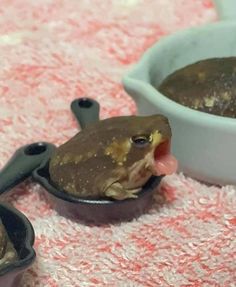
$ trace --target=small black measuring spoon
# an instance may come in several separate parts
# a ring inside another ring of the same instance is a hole
[[[76,197],[56,188],[50,178],[48,167],[48,162],[46,162],[34,171],[33,175],[34,179],[44,187],[48,191],[47,195],[57,211],[62,215],[72,217],[87,222],[95,224],[104,224],[116,222],[127,221],[139,216],[145,212],[150,207],[153,202],[153,193],[163,177],[152,176],[148,182],[144,186],[138,195],[138,198],[119,201],[108,199],[88,199]],[[73,101],[71,105],[71,109],[81,128],[85,128],[88,125],[99,120],[99,103],[92,99],[88,98],[81,98]]]
[[[163,177],[152,176],[139,193],[137,198],[133,199],[127,199],[119,201],[108,199],[89,199],[76,197],[58,189],[53,183],[50,178],[49,169],[49,160],[56,146],[50,145],[48,151],[46,158],[43,158],[41,162],[39,157],[37,163],[31,158],[33,163],[31,163],[27,153],[25,153],[25,148],[19,152],[20,156],[21,156],[19,161],[17,161],[18,151],[15,156],[10,162],[10,166],[5,173],[6,178],[10,177],[13,180],[15,175],[16,181],[6,181],[5,187],[2,187],[2,192],[18,183],[23,176],[17,179],[17,174],[20,173],[26,177],[32,172],[32,178],[47,190],[46,195],[54,208],[62,215],[89,223],[98,224],[104,224],[116,222],[127,221],[139,216],[145,212],[151,205],[153,201],[153,193]],[[99,120],[99,103],[89,98],[80,98],[72,102],[71,109],[81,128],[85,128],[87,125]],[[25,165],[23,170],[21,163],[25,157],[30,161]],[[12,171],[13,165],[15,170],[14,176],[10,176],[7,174]],[[15,160],[17,164],[14,166],[14,165]]]
[[[8,204],[2,203],[0,205],[0,217],[5,228],[9,238],[13,244],[18,256],[17,260],[5,266],[1,266],[0,271],[0,286],[9,287],[16,287],[21,286],[20,282],[22,277],[24,273],[34,262],[36,256],[34,248],[33,248],[35,236],[34,230],[30,222],[26,217],[26,216],[16,209]]]
[[[36,255],[33,247],[35,234],[34,235],[34,230],[29,220],[21,212],[5,203],[0,203],[0,217],[8,235],[16,250],[18,255],[18,259],[6,266],[0,269],[0,286],[11,287],[15,287],[20,285],[20,280],[26,270],[33,264]],[[18,149],[2,170],[0,172],[0,194],[7,192],[31,175],[33,171],[43,163],[43,161],[47,161],[53,151],[56,147],[54,145],[44,142],[39,142],[24,146]]]

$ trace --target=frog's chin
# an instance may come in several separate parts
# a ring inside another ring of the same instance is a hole
[[[137,162],[130,167],[128,171],[128,178],[121,182],[122,186],[123,186],[127,189],[141,188],[148,180],[152,175],[156,176],[160,176],[172,174],[176,172],[177,168],[177,161],[170,153],[170,142],[163,142],[157,146],[142,159]]]
[[[150,164],[152,165],[154,164],[153,155],[149,154],[148,154],[141,160],[140,160],[132,165],[128,170],[128,177],[123,181],[122,182],[122,186],[123,186],[127,189],[131,189],[140,188],[144,185],[153,174],[152,168],[150,168]]]

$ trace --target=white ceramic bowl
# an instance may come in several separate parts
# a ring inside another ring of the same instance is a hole
[[[138,112],[141,115],[160,113],[168,117],[172,130],[173,135],[172,148],[173,153],[179,161],[179,170],[193,177],[210,183],[223,185],[226,184],[236,184],[236,119],[222,117],[209,114],[190,109],[175,102],[169,99],[155,89],[154,85],[158,85],[170,74],[180,68],[201,60],[216,57],[221,57],[236,56],[236,21],[221,21],[218,22],[182,31],[167,37],[161,40],[147,51],[140,61],[123,79],[124,88],[133,98],[137,104]],[[219,10],[219,14],[224,20],[230,17],[236,19],[236,0],[220,0],[216,3]]]

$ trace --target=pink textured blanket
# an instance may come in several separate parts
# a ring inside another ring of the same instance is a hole
[[[69,109],[70,103],[74,98],[86,95],[98,100],[102,107],[102,117],[135,113],[135,105],[122,89],[121,76],[132,64],[136,62],[145,50],[162,36],[183,28],[215,20],[216,15],[211,1],[207,0],[43,0],[0,0],[0,52],[1,58],[0,81],[0,168],[4,165],[16,148],[24,144],[42,140],[60,144],[72,136],[77,132],[77,126]],[[174,175],[165,179],[157,199],[157,203],[150,212],[131,222],[103,227],[91,227],[82,225],[59,216],[49,205],[43,194],[43,189],[30,181],[16,188],[16,193],[8,199],[31,220],[36,233],[35,247],[37,254],[37,259],[33,267],[26,272],[22,286],[59,287],[81,286],[154,287],[178,286],[231,287],[236,286],[236,208],[236,191],[234,187],[227,186],[222,188],[208,187],[181,175]]]

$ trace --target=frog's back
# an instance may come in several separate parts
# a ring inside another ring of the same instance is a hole
[[[109,158],[104,157],[103,147],[104,145],[104,138],[101,138],[93,132],[84,134],[81,132],[69,141],[58,148],[50,162],[49,170],[52,181],[63,190],[75,195],[83,197],[97,197],[99,190],[97,187],[96,179],[100,176],[106,177],[112,168]]]
[[[81,196],[82,197],[93,197],[100,196],[101,187],[98,187],[97,179],[102,178],[108,178],[112,176],[112,171],[116,168],[116,163],[109,157],[105,155],[105,150],[112,140],[116,138],[126,137],[125,133],[121,133],[120,128],[125,121],[126,123],[125,117],[121,117],[119,118],[109,119],[109,121],[105,120],[91,125],[82,130],[66,143],[58,147],[50,162],[49,168],[50,176],[53,182],[62,189],[72,194]]]

